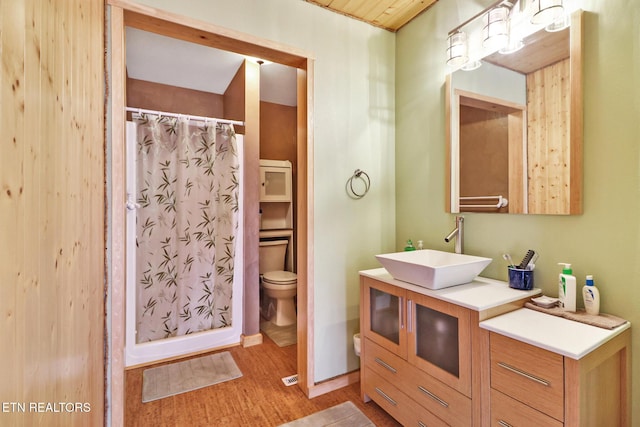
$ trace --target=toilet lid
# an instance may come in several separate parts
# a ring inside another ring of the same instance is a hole
[[[293,283],[297,281],[297,274],[287,271],[270,271],[272,272],[267,272],[263,274],[263,280],[271,283],[282,284],[288,284]]]

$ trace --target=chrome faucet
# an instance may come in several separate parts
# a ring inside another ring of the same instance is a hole
[[[455,237],[455,241],[454,248],[456,254],[462,254],[464,250],[464,216],[456,216],[456,223],[455,228],[443,239],[448,243]]]

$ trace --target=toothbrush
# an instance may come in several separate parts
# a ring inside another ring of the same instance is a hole
[[[525,269],[529,270],[533,270],[535,267],[535,263],[537,260],[539,256],[540,255],[536,252],[532,258],[528,263],[525,268]]]
[[[510,264],[507,266],[514,268],[512,267],[516,267],[515,266],[511,257],[510,254],[507,253],[503,254],[503,259],[507,261]]]
[[[532,250],[528,250],[526,254],[517,268],[520,269],[525,269],[532,259],[536,252]]]

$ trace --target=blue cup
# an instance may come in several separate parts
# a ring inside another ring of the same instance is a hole
[[[534,285],[534,270],[519,269],[510,267],[508,268],[509,280],[509,287],[520,290],[529,290],[533,289]]]

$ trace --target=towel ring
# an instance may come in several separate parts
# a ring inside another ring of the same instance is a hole
[[[347,181],[347,192],[349,196],[355,199],[360,199],[366,195],[370,188],[370,179],[367,173],[359,169],[356,169],[351,177]],[[364,191],[359,192],[354,189],[353,182],[356,178],[364,182]]]

